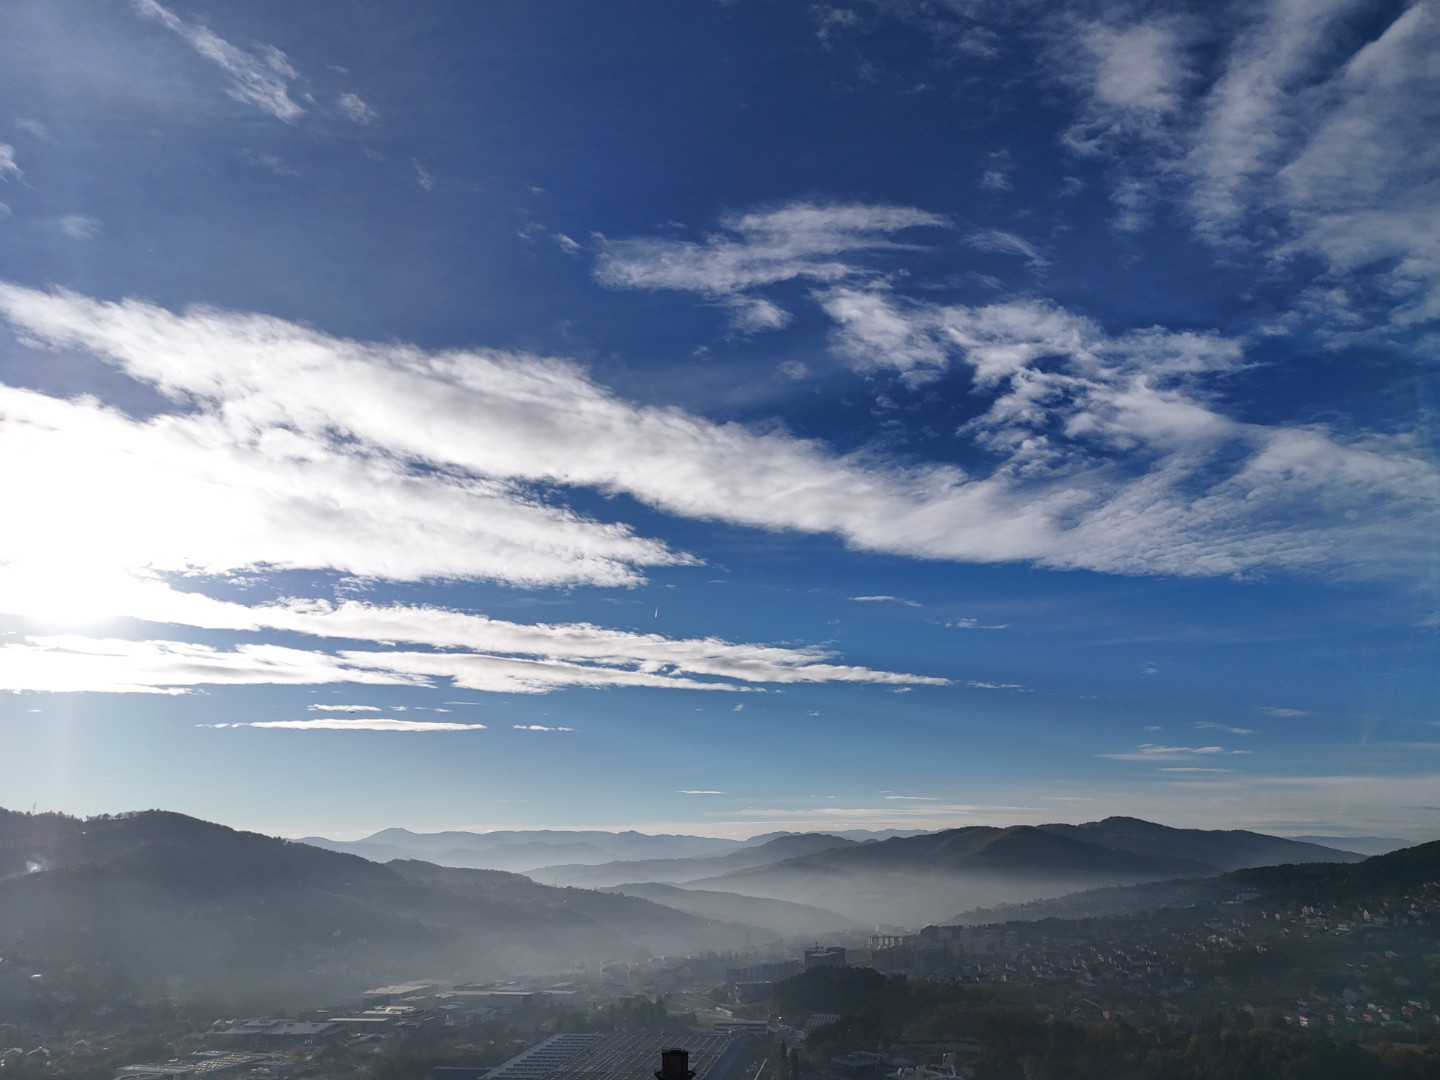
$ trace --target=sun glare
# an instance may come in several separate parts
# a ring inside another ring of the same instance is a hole
[[[75,626],[93,624],[128,614],[142,586],[133,576],[117,569],[84,568],[56,566],[12,565],[0,569],[0,605],[5,612],[56,626]]]

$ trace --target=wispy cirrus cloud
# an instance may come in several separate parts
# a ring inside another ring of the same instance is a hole
[[[306,110],[290,97],[290,83],[299,76],[285,54],[272,46],[263,46],[254,52],[243,49],[225,40],[203,25],[182,18],[154,0],[131,0],[131,5],[140,16],[157,23],[178,36],[199,55],[225,72],[232,79],[225,92],[234,100],[256,108],[284,122],[294,123]]]
[[[102,227],[100,220],[81,214],[66,214],[57,219],[56,224],[61,233],[70,238],[76,240],[87,241],[93,239],[100,234]]]
[[[319,685],[346,683],[422,687],[449,686],[492,693],[541,694],[564,688],[658,688],[700,691],[752,692],[764,665],[747,670],[737,663],[715,665],[741,671],[742,679],[696,677],[628,656],[601,663],[452,651],[374,650],[344,649],[334,653],[244,642],[230,650],[178,640],[99,638],[73,635],[31,635],[0,645],[0,690],[59,693],[74,692],[180,694],[201,686],[255,684]],[[877,671],[874,678],[857,678],[862,670],[833,667],[839,680],[874,682],[914,681],[942,685],[948,680]],[[822,682],[833,681],[819,672],[779,665],[767,668],[787,681]]]
[[[337,107],[343,116],[355,123],[363,125],[372,125],[380,118],[378,112],[356,94],[352,92],[345,92],[337,100]]]
[[[1207,730],[1216,730],[1235,735],[1253,735],[1257,732],[1253,729],[1226,725],[1221,723],[1201,721],[1194,724],[1195,729]]]
[[[956,365],[969,371],[989,405],[959,431],[998,457],[1004,475],[1023,476],[1038,509],[1041,493],[1062,482],[1092,493],[1048,513],[1068,520],[1067,537],[1094,559],[1107,543],[1127,534],[1133,550],[1189,549],[1204,564],[1217,557],[1239,570],[1245,562],[1321,567],[1364,576],[1421,558],[1422,538],[1439,526],[1440,471],[1401,436],[1340,436],[1318,425],[1265,425],[1235,421],[1217,407],[1211,387],[1245,363],[1240,342],[1219,335],[1151,328],[1113,336],[1085,317],[1044,302],[1022,301],[976,307],[909,301],[886,289],[842,286],[825,293],[821,303],[836,323],[836,347],[864,370],[894,370],[920,385]],[[1353,502],[1341,525],[1332,512],[1336,500]],[[1146,521],[1148,540],[1129,529]]]
[[[16,161],[13,146],[8,144],[0,143],[0,181],[23,178],[23,173]]]
[[[1196,756],[1249,754],[1247,750],[1229,750],[1216,744],[1197,747],[1153,744],[1145,743],[1128,752],[1099,754],[1095,756],[1116,760],[1145,762],[1150,761],[1159,761]]]
[[[772,210],[727,215],[720,223],[720,230],[701,241],[649,238],[608,240],[598,256],[595,273],[598,281],[613,288],[676,290],[695,293],[729,309],[736,327],[748,331],[779,329],[789,323],[791,315],[769,299],[755,294],[757,288],[795,280],[829,283],[872,274],[861,257],[913,247],[896,236],[912,229],[947,227],[946,218],[914,208],[882,205],[795,203]]]
[[[365,705],[340,705],[312,704],[307,707],[309,711],[334,712],[345,713],[378,712],[384,711],[377,706]]]
[[[339,602],[293,598],[254,606],[219,600],[196,591],[181,591],[161,580],[123,575],[70,581],[69,587],[100,593],[84,600],[104,605],[95,614],[123,615],[153,623],[242,632],[280,631],[326,639],[373,642],[393,648],[398,642],[442,650],[423,672],[426,678],[451,678],[476,689],[535,692],[564,685],[608,685],[631,684],[696,688],[690,677],[725,681],[702,684],[722,689],[731,684],[836,682],[945,685],[947,679],[836,663],[834,654],[825,649],[730,642],[715,638],[682,639],[606,628],[587,623],[524,624],[433,606],[377,605],[351,600]],[[63,581],[0,566],[0,610],[39,618],[63,608]],[[310,705],[316,711],[379,711],[374,705]],[[383,659],[356,651],[351,662],[373,670]],[[395,651],[410,666],[421,664],[420,653]]]
[[[230,650],[185,641],[91,638],[80,635],[30,635],[17,642],[0,643],[0,689],[52,693],[135,693],[180,694],[204,685],[311,685],[341,683],[401,686],[427,685],[423,675],[354,665],[337,656],[269,644],[242,644]]]
[[[1302,305],[1341,335],[1353,334],[1357,326],[1407,327],[1440,318],[1440,244],[1432,225],[1440,206],[1432,181],[1440,155],[1432,138],[1438,82],[1431,62],[1440,43],[1440,13],[1429,3],[1396,5],[1378,28],[1364,26],[1377,12],[1359,0],[1328,0],[1304,5],[1268,0],[1252,7],[1242,22],[1199,9],[1192,15],[1112,12],[1102,21],[1053,16],[1048,31],[1057,45],[1046,54],[1047,73],[1074,92],[1078,116],[1064,138],[1070,148],[1107,164],[1122,227],[1137,228],[1150,202],[1176,194],[1200,237],[1227,249],[1257,248],[1274,260],[1318,259],[1328,269],[1317,278],[1325,303]],[[1365,296],[1378,285],[1388,296],[1366,311]]]
[[[573,732],[574,728],[566,726],[556,726],[537,724],[514,724],[511,729],[515,730],[545,733],[560,732]]]
[[[911,607],[922,607],[921,603],[913,600],[891,595],[862,595],[849,597],[851,601],[877,603],[889,603]]]
[[[199,726],[221,729],[237,729],[244,728],[307,731],[434,733],[485,730],[486,725],[432,721],[366,717],[354,719],[331,718],[302,720],[237,722],[208,724]]]
[[[1013,233],[996,229],[974,230],[965,236],[963,243],[968,247],[974,250],[987,253],[1013,255],[1022,258],[1034,269],[1040,269],[1049,265],[1049,261],[1034,244]]]
[[[1089,155],[1115,153],[1133,140],[1156,141],[1167,139],[1196,77],[1191,50],[1198,44],[1204,29],[1198,20],[1177,15],[1154,15],[1127,22],[1120,16],[1108,21],[1063,17],[1053,29],[1055,40],[1048,54],[1052,75],[1076,90],[1082,108],[1063,136],[1068,148]]]

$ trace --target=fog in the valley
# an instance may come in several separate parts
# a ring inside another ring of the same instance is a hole
[[[956,829],[919,835],[781,835],[738,841],[625,834],[412,834],[399,830],[345,847],[370,851],[376,858],[243,832],[161,811],[86,819],[0,811],[0,949],[7,977],[23,969],[28,977],[68,971],[99,994],[159,986],[172,998],[267,1010],[346,997],[377,983],[424,975],[464,983],[661,956],[733,952],[826,939],[862,944],[867,933],[956,922],[959,913],[1106,885],[1212,875],[1238,867],[1300,861],[1359,861],[1360,855],[1257,834],[1175,830],[1127,818],[1073,826]],[[486,867],[442,865],[433,859],[540,863],[527,875]],[[562,862],[583,850],[592,863]]]

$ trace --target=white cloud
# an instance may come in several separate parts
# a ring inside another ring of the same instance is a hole
[[[472,680],[482,668],[511,688],[545,686],[552,663],[556,685],[577,682],[579,671],[602,683],[630,678],[619,668],[656,678],[650,685],[679,685],[675,676],[696,676],[752,683],[804,683],[837,682],[945,684],[944,679],[832,663],[833,653],[820,649],[733,643],[714,638],[684,639],[608,629],[590,624],[520,624],[442,608],[294,599],[253,606],[217,600],[195,591],[180,591],[162,581],[119,574],[87,577],[61,564],[48,579],[32,567],[21,569],[0,567],[0,610],[36,617],[63,616],[71,618],[125,615],[151,622],[218,630],[247,631],[276,630],[324,638],[469,650],[462,661]],[[312,706],[317,709],[375,708],[371,706]],[[72,601],[79,609],[65,611]]]
[[[0,143],[0,181],[6,181],[12,178],[20,179],[24,175],[15,160],[13,147],[7,144]]]
[[[859,25],[859,19],[855,11],[821,4],[812,4],[809,11],[816,28],[816,37],[827,49],[842,32],[852,30]]]
[[[264,644],[243,644],[228,650],[188,642],[153,640],[96,639],[75,635],[30,636],[0,645],[0,690],[60,693],[77,692],[178,694],[200,685],[275,684],[304,685],[345,682],[382,685],[426,685],[423,677],[391,670],[364,670],[331,655]]]
[[[551,732],[571,732],[575,729],[565,726],[550,726],[538,724],[516,724],[512,725],[513,730],[529,731],[546,733]]]
[[[1008,683],[999,683],[991,681],[969,680],[959,684],[974,689],[997,690],[1010,690],[1024,692],[1031,692],[1028,688],[1020,684]]]
[[[337,101],[337,106],[342,114],[348,119],[358,124],[365,125],[373,124],[378,118],[378,113],[357,95],[351,92],[341,94]]]
[[[346,663],[365,670],[393,674],[398,678],[430,684],[436,679],[448,679],[455,688],[501,693],[541,694],[562,687],[637,687],[724,691],[738,691],[751,689],[734,683],[706,681],[662,671],[639,668],[455,652],[375,651],[343,650],[338,654]]]
[[[945,628],[964,629],[1000,630],[1008,628],[1008,624],[981,624],[976,618],[963,618],[944,622]]]
[[[997,229],[984,229],[970,232],[963,240],[966,245],[975,250],[988,253],[1014,255],[1024,258],[1032,268],[1037,269],[1047,266],[1049,262],[1034,245],[1015,234]]]
[[[1212,745],[1196,747],[1182,746],[1171,746],[1145,743],[1138,746],[1132,752],[1101,754],[1096,756],[1123,761],[1159,761],[1198,755],[1203,756],[1249,753],[1245,751],[1227,750],[1220,746]]]
[[[915,607],[923,606],[918,602],[893,595],[862,595],[848,598],[853,601],[863,602],[892,603],[904,606]]]
[[[247,164],[264,170],[277,177],[294,177],[300,175],[298,171],[289,165],[277,155],[270,153],[256,153],[246,149],[241,152],[241,158]]]
[[[1336,25],[1354,6],[1354,0],[1322,0],[1301,4],[1274,1],[1258,6],[1257,18],[1229,51],[1223,74],[1205,96],[1202,119],[1183,161],[1193,177],[1192,206],[1202,233],[1220,240],[1241,221],[1257,193],[1256,186],[1283,162],[1304,105],[1294,99],[1318,73],[1323,53],[1332,50]]]
[[[29,636],[0,646],[0,690],[47,692],[180,693],[201,685],[254,684],[314,685],[344,683],[433,687],[442,679],[457,688],[509,694],[544,694],[560,688],[642,687],[693,690],[744,691],[768,676],[787,682],[855,681],[888,683],[902,680],[944,685],[947,680],[804,661],[809,653],[732,645],[727,658],[723,642],[709,662],[700,654],[691,666],[709,671],[699,678],[643,655],[619,655],[595,662],[450,651],[365,650],[347,649],[334,654],[268,645],[242,644],[230,650],[176,640],[129,640],[60,634]],[[370,706],[311,706],[316,712],[382,711]],[[766,652],[788,654],[780,664],[760,659]],[[703,653],[703,642],[674,643],[680,652],[691,646]],[[749,649],[755,657],[748,665],[742,656]]]
[[[1142,227],[1159,192],[1179,194],[1199,235],[1218,246],[1252,248],[1302,267],[1301,258],[1316,258],[1326,267],[1314,289],[1331,299],[1314,306],[1297,294],[1297,310],[1308,309],[1342,338],[1368,326],[1405,326],[1440,319],[1440,233],[1433,227],[1440,205],[1433,179],[1440,164],[1440,147],[1432,136],[1440,116],[1434,57],[1440,48],[1440,12],[1433,3],[1396,4],[1381,27],[1355,31],[1376,13],[1358,0],[1264,0],[1251,6],[1244,21],[1168,16],[1085,24],[1063,16],[1051,24],[1047,71],[1075,92],[1079,115],[1065,137],[1071,149],[1102,157],[1109,170],[1119,229]],[[1360,296],[1380,286],[1388,301],[1367,312]],[[1206,81],[1199,72],[1204,54],[1213,54],[1218,75]]]
[[[232,80],[225,93],[233,99],[256,108],[286,123],[294,122],[306,111],[289,97],[289,83],[299,76],[282,51],[265,45],[256,52],[249,52],[226,41],[202,25],[184,20],[154,0],[131,0],[132,6],[142,16],[158,23],[177,35],[201,56],[227,73]]]
[[[985,158],[988,167],[983,171],[977,186],[983,190],[998,191],[1008,191],[1013,188],[1012,173],[1014,164],[1013,157],[1009,151],[1002,149],[988,153]]]
[[[1270,428],[1231,421],[1208,405],[1203,380],[1240,364],[1239,345],[1213,335],[1146,329],[1112,337],[1083,317],[1034,301],[977,308],[906,305],[882,290],[834,289],[822,298],[855,362],[896,367],[968,365],[991,405],[962,432],[997,461],[989,475],[944,465],[898,465],[869,450],[840,455],[818,442],[622,401],[567,362],[485,350],[431,354],[407,345],[346,341],[275,319],[198,310],[178,315],[135,301],[112,304],[0,285],[0,313],[29,339],[90,352],[172,398],[175,409],[141,422],[99,405],[0,387],[4,447],[38,464],[0,476],[7,507],[47,509],[13,516],[8,542],[40,560],[216,574],[260,565],[321,567],[388,579],[493,577],[520,583],[636,583],[643,567],[695,561],[619,526],[587,520],[538,497],[537,489],[568,487],[625,493],[669,514],[769,528],[836,534],[857,549],[979,562],[1015,560],[1129,573],[1228,574],[1271,565],[1401,573],[1435,530],[1440,474],[1398,439],[1339,442],[1320,428]],[[49,491],[73,490],[73,522],[54,519]],[[107,521],[104,545],[84,525]]]
[[[680,790],[675,793],[689,795],[724,795],[725,791],[713,790],[687,789],[689,790]]]
[[[435,183],[434,176],[417,160],[413,160],[412,164],[416,174],[417,182],[421,188],[427,192],[433,190]]]
[[[73,239],[85,241],[92,239],[99,234],[102,225],[97,219],[79,214],[71,214],[60,217],[57,221],[58,228],[65,235]]]
[[[731,297],[724,300],[723,305],[730,313],[731,324],[738,331],[749,334],[782,329],[792,321],[793,316],[770,300],[756,297]]]
[[[1317,94],[1321,101],[1339,102],[1312,125],[1307,139],[1278,174],[1278,203],[1289,212],[1296,234],[1281,251],[1321,255],[1340,280],[1377,278],[1398,304],[1385,307],[1388,318],[1402,326],[1440,319],[1440,231],[1435,228],[1440,202],[1434,179],[1440,169],[1440,149],[1433,135],[1440,120],[1440,77],[1434,65],[1440,50],[1440,12],[1432,2],[1411,4],[1382,34],[1351,57]],[[1332,43],[1322,37],[1315,47],[1323,51]]]
[[[750,294],[754,288],[795,280],[834,282],[865,275],[866,271],[855,259],[862,255],[910,247],[893,238],[908,229],[946,226],[945,218],[912,208],[879,205],[795,203],[775,210],[729,215],[721,221],[722,230],[700,242],[660,239],[632,239],[607,242],[597,261],[596,278],[613,288],[668,289],[697,293],[730,309],[736,327],[749,332],[783,327],[791,317],[773,302]]]
[[[1282,427],[1236,422],[1217,410],[1209,386],[1244,363],[1239,342],[1215,335],[1153,328],[1109,336],[1095,322],[1044,302],[1025,301],[974,307],[908,302],[884,289],[843,286],[824,292],[820,301],[836,323],[835,346],[861,369],[893,369],[915,384],[934,379],[955,364],[967,368],[990,405],[959,432],[998,456],[996,470],[969,493],[1003,499],[1018,488],[1029,497],[1005,516],[1013,544],[1049,544],[1044,532],[1065,523],[1057,533],[1086,566],[1158,566],[1183,548],[1192,556],[1189,571],[1171,563],[1176,573],[1234,572],[1261,565],[1325,566],[1353,574],[1385,573],[1383,562],[1413,566],[1437,523],[1440,472],[1401,437],[1339,438],[1317,425]],[[1047,562],[1068,558],[1058,552],[1040,557]]]
[[[368,717],[356,719],[331,718],[287,721],[269,721],[199,725],[221,729],[253,728],[262,729],[341,731],[366,731],[428,733],[484,730],[487,725],[429,721],[417,721]]]
[[[383,712],[378,706],[362,705],[336,705],[312,704],[307,707],[311,711],[352,713],[361,712]]]
[[[46,125],[40,121],[32,118],[22,118],[18,117],[13,121],[16,127],[39,139],[47,141],[52,138]]]
[[[1255,735],[1255,730],[1241,727],[1235,727],[1213,722],[1206,722],[1203,721],[1194,723],[1195,728],[1202,729],[1217,730],[1236,735]]]
[[[1284,707],[1263,707],[1260,711],[1274,717],[1285,719],[1294,719],[1306,717],[1312,715],[1310,711],[1300,709]]]
[[[578,254],[582,249],[581,245],[571,237],[563,233],[556,232],[552,234],[552,238],[557,245],[567,254],[574,255]]]
[[[12,511],[3,546],[7,557],[40,568],[33,583],[19,576],[16,587],[32,593],[47,587],[83,599],[85,577],[127,569],[219,575],[259,567],[324,567],[361,576],[407,581],[426,577],[491,578],[532,585],[571,582],[622,585],[640,580],[637,567],[693,561],[617,526],[605,525],[541,504],[512,483],[413,469],[374,449],[348,449],[317,432],[307,434],[216,412],[166,414],[140,422],[87,400],[66,401],[0,386],[0,448],[33,462],[31,468],[0,474],[0,490]],[[126,591],[128,582],[117,578],[103,588]],[[71,494],[62,505],[50,497],[58,489]],[[77,577],[75,585],[63,585],[66,568]]]
[[[1062,23],[1049,57],[1059,78],[1080,92],[1082,111],[1064,137],[1069,148],[1088,154],[1116,150],[1116,142],[1133,137],[1159,139],[1167,122],[1183,103],[1183,93],[1193,78],[1188,53],[1199,30],[1181,17],[1161,16],[1126,25],[1110,23]]]
[[[907,801],[934,802],[939,800],[933,797],[928,797],[908,795],[895,795],[892,794],[883,796],[886,801]]]

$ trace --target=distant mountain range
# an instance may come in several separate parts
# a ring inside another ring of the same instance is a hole
[[[419,857],[456,866],[480,866],[521,871],[546,885],[625,889],[634,895],[640,883],[773,900],[826,910],[839,922],[900,926],[924,924],[964,907],[1059,895],[1089,886],[1208,876],[1243,867],[1302,861],[1357,861],[1364,855],[1334,847],[1237,830],[1177,829],[1133,818],[1113,817],[1087,824],[965,828],[894,835],[784,833],[742,841],[683,836],[647,836],[637,833],[534,831],[417,834],[388,828],[362,841],[345,844],[309,838],[306,842],[376,858]],[[678,907],[675,893],[666,902]]]
[[[1079,825],[970,827],[927,833],[768,834],[743,841],[683,835],[649,835],[637,832],[536,830],[418,833],[394,827],[350,843],[308,837],[302,842],[383,862],[413,857],[449,866],[519,871],[546,885],[592,888],[659,884],[794,903],[829,911],[835,921],[900,926],[928,922],[964,907],[1061,894],[1094,885],[1212,875],[1241,867],[1303,861],[1353,861],[1365,856],[1353,850],[1244,831],[1176,829],[1132,818],[1114,817]]]
[[[388,828],[357,841],[338,841],[312,836],[300,838],[302,843],[383,862],[398,858],[420,858],[443,865],[529,872],[546,881],[558,880],[560,884],[613,884],[635,879],[636,875],[604,875],[583,881],[569,872],[574,868],[622,861],[681,860],[733,853],[799,834],[786,832],[769,833],[742,840],[699,836],[575,830],[446,831],[435,833],[417,833],[401,828]],[[914,830],[852,830],[837,834],[840,840],[861,841],[916,835]]]
[[[1082,825],[1059,824],[1002,828],[977,826],[822,850],[764,866],[689,881],[688,886],[818,904],[867,923],[912,924],[935,921],[963,907],[1057,895],[1094,885],[1211,875],[1243,867],[1292,862],[1355,862],[1363,855],[1247,831],[1177,829],[1133,818],[1114,817]]]
[[[648,881],[679,884],[758,867],[767,867],[789,859],[841,848],[858,846],[857,841],[827,834],[792,834],[779,836],[763,843],[722,854],[679,859],[656,859],[609,862],[593,866],[574,864],[542,867],[530,872],[530,876],[544,882],[590,888],[607,887],[627,882]]]

